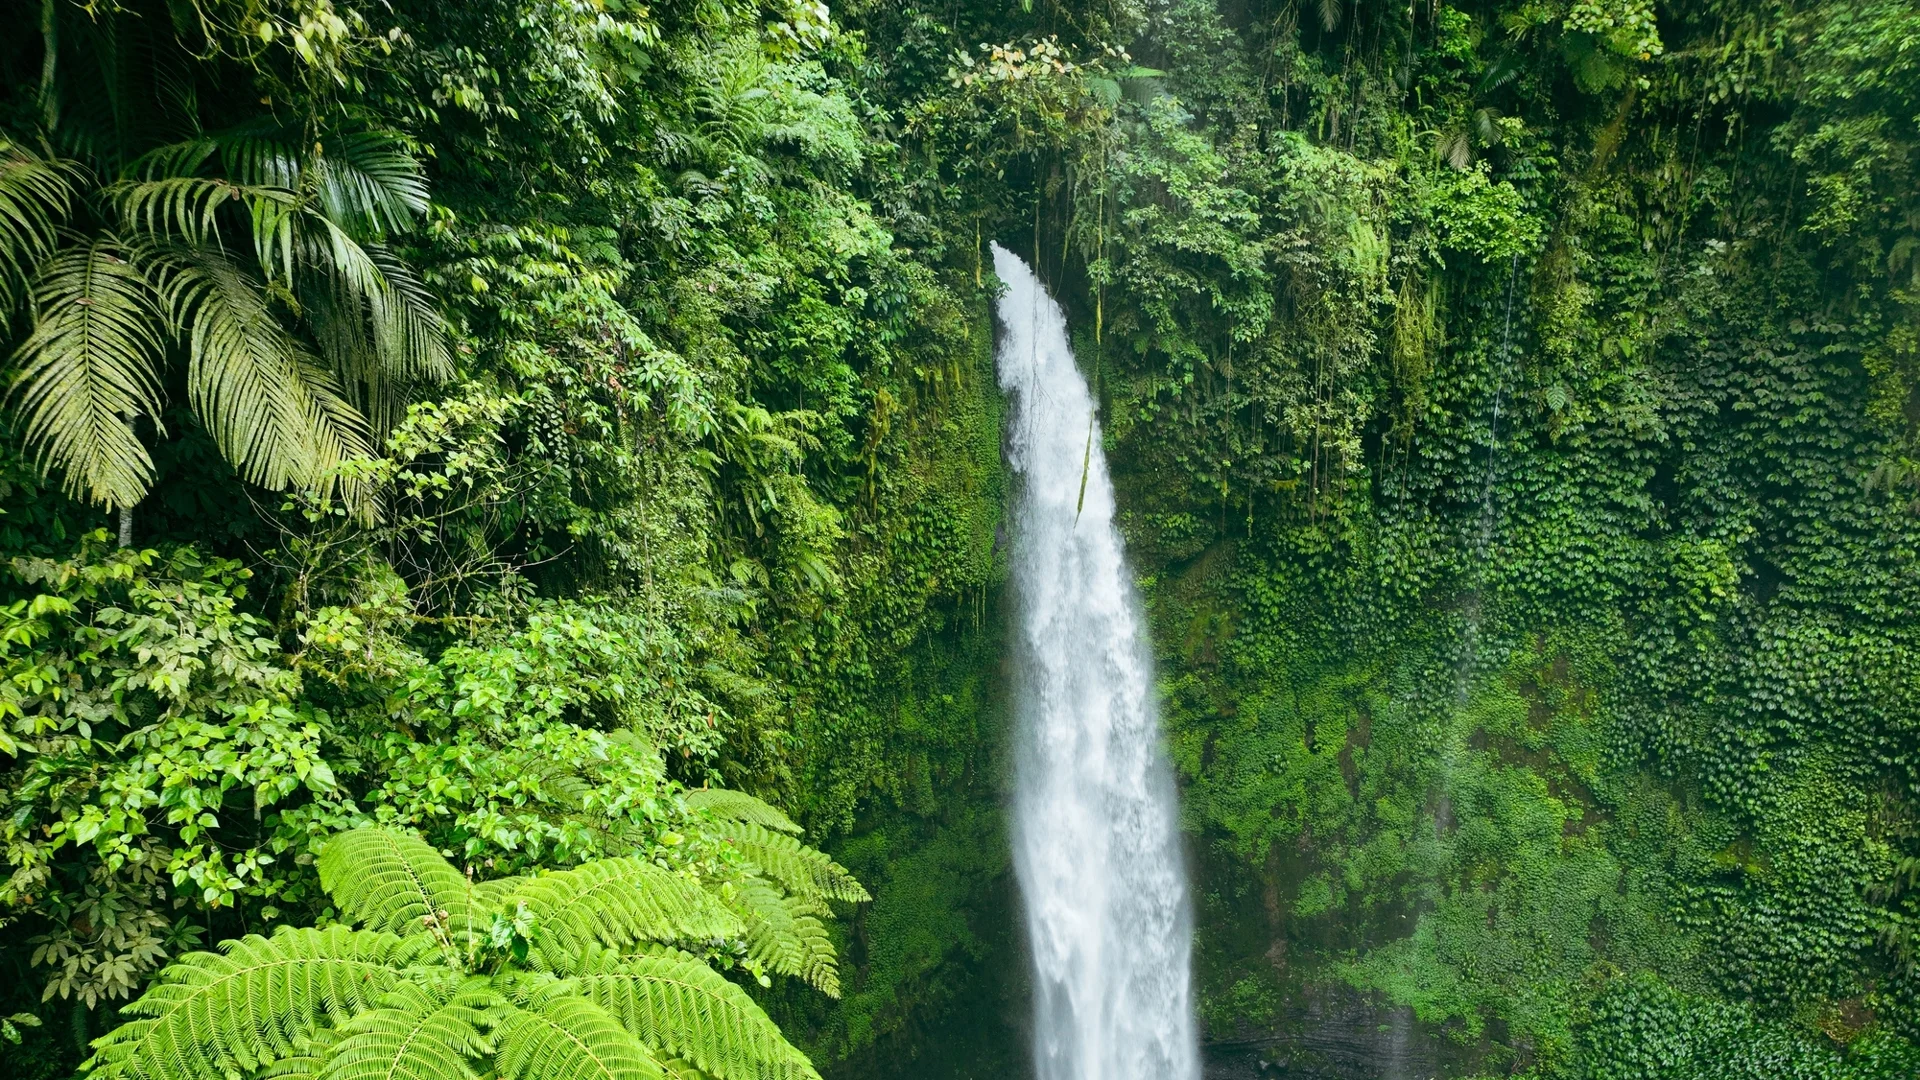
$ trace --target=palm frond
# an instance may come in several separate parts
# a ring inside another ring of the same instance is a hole
[[[328,136],[312,159],[312,180],[315,197],[325,217],[362,236],[376,237],[405,231],[428,206],[428,190],[423,169],[404,137],[392,132],[374,131]]]
[[[428,917],[451,932],[471,932],[475,915],[473,898],[467,879],[424,840],[410,832],[369,826],[340,833],[327,844],[316,861],[321,883],[346,918],[374,930],[402,934],[422,934]]]
[[[394,297],[388,313],[388,325],[381,330],[386,337],[389,370],[409,379],[438,382],[452,377],[452,356],[447,339],[447,328],[429,292],[410,267],[382,244],[370,243],[364,245],[368,255],[386,279]]]
[[[208,139],[218,153],[222,167],[229,176],[241,183],[294,190],[301,187],[304,172],[304,154],[295,135],[283,128],[269,123],[255,123],[221,131]]]
[[[311,227],[303,261],[322,279],[314,289],[302,291],[309,299],[306,315],[335,370],[363,408],[395,393],[394,386],[409,381],[439,381],[452,372],[445,327],[424,287],[403,263],[379,244],[361,244],[330,220],[311,214],[306,216]]]
[[[76,195],[77,165],[57,158],[45,158],[0,136],[0,303],[8,313],[23,296],[36,267],[52,253],[58,242],[58,231],[69,215]]]
[[[504,909],[523,901],[535,915],[540,953],[555,970],[564,971],[591,943],[622,950],[642,941],[707,940],[733,936],[741,931],[740,921],[691,881],[638,858],[604,859],[567,871],[530,879],[500,901]]]
[[[534,1000],[507,1013],[497,1033],[496,1069],[501,1080],[664,1080],[663,1067],[616,1018],[586,999],[565,992],[536,995]]]
[[[270,310],[260,282],[226,258],[202,249],[169,261],[162,289],[176,324],[185,329],[190,343],[188,381],[189,401],[228,460],[250,482],[272,489],[320,485],[329,470],[341,461],[371,453],[364,421],[341,396],[331,377],[281,325]]]
[[[247,1073],[300,1048],[296,1042],[332,1017],[345,1017],[363,1010],[390,990],[398,979],[396,968],[412,957],[407,942],[396,935],[334,927],[323,930],[287,929],[270,938],[253,935],[223,943],[223,953],[192,952],[162,971],[152,988],[122,1011],[135,1019],[94,1042],[95,1053],[86,1066],[94,1076],[146,1080],[226,1080],[235,1073]]]
[[[805,1055],[789,1044],[763,1010],[740,988],[689,955],[668,951],[626,958],[597,949],[586,959],[574,979],[584,996],[620,1020],[626,1029],[646,1044],[688,1061],[717,1080],[820,1080]]]
[[[505,1015],[506,1001],[486,979],[449,977],[443,970],[429,982],[400,981],[375,1008],[357,1015],[340,1029],[345,1037],[332,1047],[317,1080],[481,1080],[474,1062],[492,1054],[494,1046],[484,1033]]]
[[[45,263],[33,286],[34,326],[14,356],[19,368],[13,391],[22,414],[25,440],[42,467],[63,471],[68,491],[110,507],[131,506],[143,497],[154,476],[152,460],[129,426],[132,418],[142,414],[158,418],[163,397],[156,371],[163,357],[166,321],[151,283],[133,259],[134,251],[108,234],[76,242]]]
[[[165,176],[152,179],[123,182],[110,187],[107,191],[127,228],[155,239],[179,239],[194,245],[205,244],[216,237],[218,209],[231,198],[237,197],[239,191],[224,181],[191,176]]]
[[[870,895],[850,873],[824,853],[806,846],[793,837],[747,821],[723,820],[712,825],[713,831],[727,840],[767,876],[796,894],[850,902],[870,901]]]
[[[754,823],[783,833],[798,834],[802,829],[779,809],[746,793],[728,789],[709,788],[687,792],[685,801],[690,810],[703,810],[719,818]]]
[[[219,245],[218,210],[233,201],[246,211],[260,264],[271,277],[277,265],[290,270],[289,218],[300,202],[293,188],[298,173],[272,168],[234,168],[223,151],[223,136],[202,136],[152,149],[128,166],[125,178],[107,190],[127,226],[157,239],[178,239],[194,246]],[[227,169],[209,170],[218,155]]]
[[[155,240],[177,240],[193,247],[220,247],[219,210],[230,203],[238,203],[245,213],[257,260],[271,280],[291,277],[295,236],[293,224],[299,201],[292,192],[274,188],[238,185],[226,180],[193,176],[163,176],[116,184],[107,190],[127,230]]]

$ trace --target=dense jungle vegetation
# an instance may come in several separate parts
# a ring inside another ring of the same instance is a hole
[[[1311,0],[765,0],[0,0],[0,308],[9,386],[0,451],[0,965],[0,1058],[9,1077],[808,1077],[1020,1075],[1023,958],[1002,830],[1004,499],[986,241],[1028,256],[1067,307],[1099,400],[1128,542],[1152,623],[1196,879],[1201,1019],[1213,1045],[1283,1045],[1337,1012],[1435,1049],[1446,1075],[1613,1079],[1920,1076],[1920,5],[1908,0]]]

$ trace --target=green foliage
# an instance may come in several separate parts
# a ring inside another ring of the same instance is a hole
[[[24,457],[0,460],[13,579],[5,588],[5,953],[37,991],[79,1002],[74,1035],[198,938],[343,915],[394,933],[484,939],[455,978],[405,976],[351,1020],[277,1034],[273,1074],[581,1070],[713,1075],[772,1043],[631,1044],[733,1000],[722,975],[660,975],[686,963],[812,984],[768,1006],[856,1073],[996,1071],[1014,955],[999,814],[998,425],[983,249],[994,238],[1034,260],[1079,330],[1165,675],[1165,717],[1200,867],[1202,1013],[1217,1036],[1262,1035],[1303,1002],[1356,991],[1412,1012],[1459,1072],[1647,1077],[1713,1069],[1899,1076],[1916,1020],[1914,495],[1916,357],[1912,4],[1627,3],[950,5],[812,6],[126,2],[14,6],[42,31],[1,45],[0,270]],[[42,488],[48,462],[85,502],[135,508],[141,548],[108,552],[98,512]],[[370,821],[422,840],[348,855],[323,840]],[[844,938],[830,914],[864,904]]]
[[[155,480],[155,465],[134,423],[144,416],[161,438],[171,355],[183,344],[186,399],[222,454],[247,481],[272,489],[334,487],[342,464],[372,455],[374,436],[397,415],[406,384],[439,381],[452,373],[445,326],[416,274],[384,245],[410,228],[427,207],[427,187],[412,146],[395,132],[314,125],[289,129],[261,121],[207,133],[189,73],[184,86],[169,70],[199,51],[188,31],[150,28],[137,12],[114,5],[96,14],[107,25],[95,34],[62,35],[80,14],[64,4],[47,5],[40,138],[74,149],[78,158],[42,158],[7,140],[4,212],[21,230],[3,257],[9,313],[18,304],[14,281],[29,281],[27,333],[13,351],[21,434],[43,469],[63,475],[67,491],[112,509],[139,503]],[[121,107],[102,118],[78,99],[107,91]],[[153,53],[144,68],[111,42],[131,38]],[[368,493],[349,485],[349,496],[364,508]],[[164,133],[182,129],[193,137],[168,143]],[[145,83],[152,95],[118,96]],[[201,23],[219,41],[217,22]]]
[[[699,941],[737,936],[742,927],[696,886],[644,860],[631,858],[598,860],[567,871],[532,878],[499,898],[503,911],[522,904],[537,919],[543,935],[543,959],[557,971],[567,971],[572,959],[593,943],[623,951],[645,940]]]
[[[619,1019],[625,1028],[718,1079],[764,1076],[796,1079],[817,1076],[807,1059],[784,1041],[772,1026],[754,1019],[762,1015],[743,991],[693,958],[669,950],[625,959],[606,951],[580,966],[577,977],[583,996]]]
[[[468,934],[475,932],[471,884],[419,836],[385,829],[360,829],[342,834],[327,844],[315,862],[320,882],[347,921],[378,931],[399,933],[427,919],[448,926],[449,933]]]
[[[1079,13],[1074,34],[1047,40],[1044,18],[924,11],[854,17],[897,51],[879,81],[921,121],[913,134],[952,202],[1037,264],[1067,307],[1101,397],[1127,537],[1148,595],[1183,798],[1202,851],[1201,1007],[1221,1039],[1282,1031],[1289,1012],[1350,987],[1413,1012],[1459,1071],[1564,1076],[1638,1059],[1601,1030],[1610,988],[1638,979],[1770,1033],[1729,1071],[1870,1075],[1914,1033],[1909,866],[1916,802],[1911,503],[1913,112],[1904,58],[1912,6],[1472,4],[1418,11],[1201,2]],[[922,58],[940,43],[1006,42],[988,64],[956,62],[943,82]],[[1040,40],[1060,66],[1012,77]],[[1123,48],[1152,76],[1094,68]]]
[[[216,1078],[234,1069],[278,1068],[274,1075],[475,1077],[484,1069],[513,1077],[658,1077],[681,1058],[718,1080],[818,1076],[745,993],[689,954],[670,952],[624,956],[618,951],[639,940],[690,941],[726,932],[718,924],[685,915],[697,888],[670,871],[635,860],[600,861],[524,882],[503,895],[479,893],[417,836],[364,827],[336,838],[320,854],[325,880],[350,919],[395,929],[284,929],[270,938],[254,935],[228,942],[222,953],[191,953],[163,971],[148,992],[122,1010],[135,1018],[98,1041],[85,1070],[99,1076]],[[399,884],[395,867],[412,871],[418,884]]]

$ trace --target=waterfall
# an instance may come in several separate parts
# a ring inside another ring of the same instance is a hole
[[[1114,503],[1090,393],[1068,346],[1063,313],[1025,263],[997,244],[992,247],[995,272],[1009,286],[996,307],[1005,330],[996,355],[1000,385],[1014,403],[1007,449],[1010,467],[1021,482],[1011,560],[1017,601],[1017,697],[1019,713],[1014,802],[1014,858],[1033,952],[1036,1074],[1040,1080],[1197,1080],[1200,1070],[1190,985],[1191,925],[1171,774],[1160,747],[1149,652],[1113,520]]]

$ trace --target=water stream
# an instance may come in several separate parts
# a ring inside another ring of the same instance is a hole
[[[1025,906],[1034,975],[1034,1050],[1038,1080],[1196,1080],[1201,1070],[1190,982],[1191,921],[1171,774],[1160,743],[1145,630],[1113,521],[1114,501],[1088,385],[1073,361],[1062,311],[1025,263],[994,244],[994,269],[1008,287],[997,308],[1004,330],[996,357],[1000,384],[1014,405],[1008,440],[1009,465],[1022,484],[1016,505],[1012,565],[1018,615],[1014,638],[1019,719],[1014,804],[1014,863]]]

